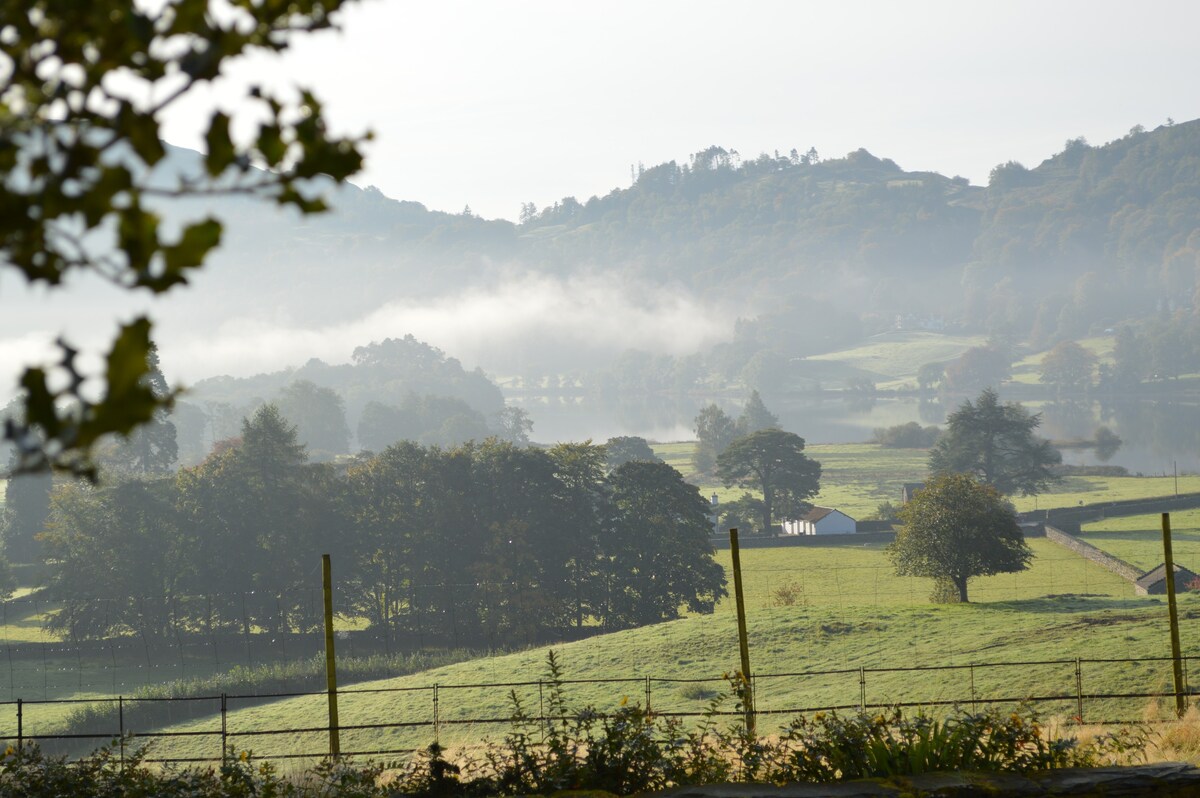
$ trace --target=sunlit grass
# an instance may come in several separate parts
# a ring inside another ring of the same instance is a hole
[[[1147,571],[1161,564],[1164,560],[1163,537],[1161,527],[1161,514],[1151,514],[1108,519],[1084,525],[1082,534],[1086,540],[1101,549]],[[1200,509],[1171,512],[1172,550],[1174,562],[1200,574]]]
[[[942,334],[930,332],[903,331],[884,333],[874,336],[859,346],[810,357],[809,361],[835,362],[879,375],[881,379],[914,379],[921,366],[933,362],[946,362],[957,357],[971,347],[983,345],[987,340],[982,336],[969,336]]]

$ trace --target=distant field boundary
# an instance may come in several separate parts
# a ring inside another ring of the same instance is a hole
[[[1200,493],[1187,493],[1176,496],[1170,496],[1114,501],[1083,505],[1076,507],[1058,508],[1020,513],[1022,521],[1035,521],[1051,525],[1069,533],[1077,533],[1083,523],[1102,520],[1108,517],[1119,517],[1166,512],[1177,510],[1200,508]]]

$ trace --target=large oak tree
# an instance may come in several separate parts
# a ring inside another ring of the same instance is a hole
[[[952,585],[957,601],[968,602],[967,581],[974,577],[1024,570],[1033,555],[1025,542],[1014,511],[995,488],[981,484],[966,474],[947,474],[932,479],[901,509],[899,515],[902,525],[888,551],[899,575],[931,578],[941,583]],[[935,598],[943,598],[936,590]]]

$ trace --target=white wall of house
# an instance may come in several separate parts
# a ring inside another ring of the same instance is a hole
[[[802,519],[783,522],[783,528],[784,534],[799,535],[852,534],[856,532],[856,521],[838,510],[834,510],[815,522]]]

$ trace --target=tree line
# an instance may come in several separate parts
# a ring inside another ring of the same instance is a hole
[[[560,444],[550,449],[522,448],[495,438],[450,449],[404,442],[356,457],[345,467],[311,462],[295,431],[274,405],[264,405],[243,423],[240,437],[223,443],[201,464],[164,478],[127,478],[105,487],[78,482],[56,487],[41,543],[50,573],[50,593],[62,606],[46,625],[75,640],[133,633],[150,637],[189,632],[308,631],[319,618],[306,603],[322,552],[335,554],[343,612],[385,633],[453,628],[497,641],[522,641],[547,630],[594,625],[615,629],[676,618],[684,610],[708,613],[725,593],[723,569],[713,561],[707,502],[672,467],[659,461],[632,458],[610,469],[605,448],[588,442]]]

